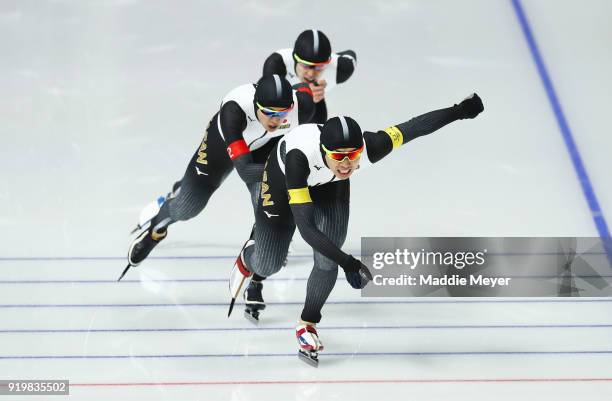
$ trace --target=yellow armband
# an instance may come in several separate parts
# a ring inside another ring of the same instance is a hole
[[[289,204],[298,204],[311,203],[312,201],[309,191],[308,186],[303,188],[295,189],[288,189],[289,200]]]
[[[399,147],[403,144],[403,135],[401,131],[395,126],[390,127],[384,130],[389,136],[392,141],[393,146],[393,150]]]

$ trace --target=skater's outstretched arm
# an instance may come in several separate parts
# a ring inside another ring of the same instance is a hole
[[[375,163],[391,153],[391,151],[412,140],[425,135],[432,133],[450,123],[460,119],[475,118],[479,113],[483,111],[483,105],[480,98],[477,94],[473,94],[460,103],[448,108],[432,111],[413,118],[406,122],[375,132],[364,132],[364,140],[366,144],[367,156],[370,162]]]
[[[225,140],[228,153],[241,179],[247,184],[260,182],[263,174],[264,164],[255,163],[248,147],[244,139],[243,134],[246,127],[246,114],[235,101],[230,101],[222,105],[218,118],[220,130]]]
[[[314,213],[315,208],[309,192],[307,180],[310,170],[308,161],[303,153],[296,148],[287,153],[285,165],[289,202],[296,225],[303,239],[317,251],[333,261],[343,268],[350,284],[355,288],[362,288],[371,278],[369,271],[361,262],[343,251],[337,246],[322,232],[316,227]],[[363,273],[365,277],[361,278]]]
[[[339,55],[337,65],[336,83],[340,84],[348,80],[352,75],[355,69],[355,66],[357,59],[356,53],[352,50],[347,50],[336,53]]]

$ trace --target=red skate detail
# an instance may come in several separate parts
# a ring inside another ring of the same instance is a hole
[[[239,270],[243,276],[248,277],[250,277],[252,274],[246,267],[242,261],[241,255],[237,257],[236,263],[237,265]]]
[[[316,330],[313,326],[308,325],[304,328],[302,328],[296,332],[296,336],[298,340],[301,349],[306,350],[316,350],[314,346],[307,343],[308,342],[304,339],[303,339],[302,335],[307,331],[313,334],[318,338],[318,334]],[[322,351],[324,347],[322,345],[317,349]]]

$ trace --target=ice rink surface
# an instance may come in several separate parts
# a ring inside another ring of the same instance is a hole
[[[596,236],[604,234],[612,217],[611,142],[607,121],[612,103],[612,3],[606,0],[570,1],[532,0],[279,2],[261,1],[225,2],[109,0],[93,1],[0,1],[0,182],[0,378],[70,379],[72,400],[331,400],[338,399],[491,400],[612,400],[612,299],[363,299],[340,278],[326,307],[319,332],[326,347],[317,370],[297,361],[293,327],[300,312],[311,262],[309,247],[297,236],[288,266],[265,284],[267,306],[258,329],[241,317],[241,306],[227,319],[227,274],[253,220],[245,187],[234,173],[197,219],[170,227],[170,235],[145,262],[116,284],[131,239],[128,235],[142,206],[169,189],[182,174],[222,96],[237,85],[258,80],[263,60],[274,50],[291,46],[300,31],[317,27],[329,36],[334,50],[355,49],[359,60],[355,76],[329,94],[330,115],[352,115],[364,129],[377,130],[433,109],[449,106],[476,90],[484,100],[485,111],[477,120],[460,121],[412,143],[352,180],[351,222],[345,250],[358,254],[361,236]]]

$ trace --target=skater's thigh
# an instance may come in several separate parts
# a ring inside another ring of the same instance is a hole
[[[213,119],[213,123],[209,125],[198,148],[192,157],[186,169],[184,177],[181,181],[181,191],[185,185],[187,181],[193,186],[190,190],[197,191],[198,187],[215,190],[221,185],[233,169],[233,164],[227,154],[224,140],[222,138]]]
[[[160,218],[167,217],[175,222],[188,220],[198,215],[206,206],[209,200],[233,169],[233,165],[226,153],[223,142],[216,128],[216,124],[211,124],[207,130],[200,145],[190,160],[175,196],[163,205],[160,214]]]
[[[246,186],[250,196],[251,203],[254,213],[256,212],[258,205],[259,199],[261,192],[261,182],[256,182],[258,183],[247,183]]]
[[[290,243],[295,232],[296,227],[293,221],[283,221],[275,216],[269,218],[262,214],[257,214],[256,218],[254,238],[255,242],[255,248],[254,253],[256,261],[255,273],[266,277],[278,272],[283,266],[287,256]]]
[[[281,174],[276,161],[275,152],[270,155],[265,168],[261,185],[261,192],[255,213],[255,253],[258,267],[257,274],[267,277],[279,271],[283,266],[287,256],[290,243],[296,228],[292,213],[288,203],[288,197],[284,182],[284,175]]]
[[[293,215],[290,208],[284,175],[280,169],[275,151],[272,151],[269,156],[264,169],[261,186],[261,192],[257,203],[256,218],[265,221],[269,221],[270,224],[285,225],[294,225]]]

